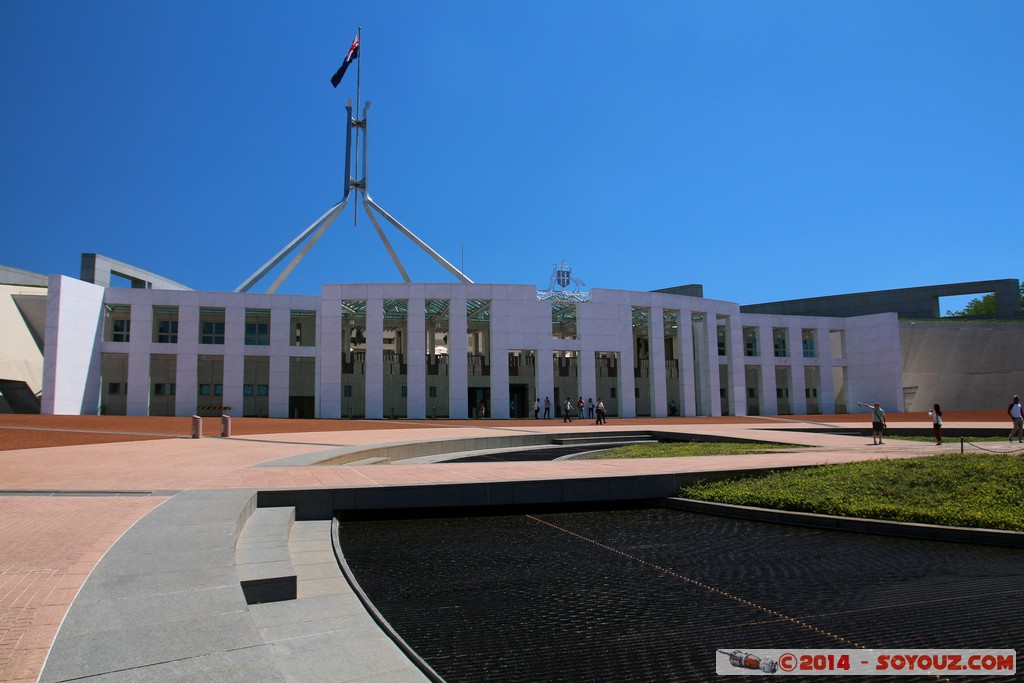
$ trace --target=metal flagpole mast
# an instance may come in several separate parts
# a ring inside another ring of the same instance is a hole
[[[369,101],[363,108],[361,120],[359,111],[361,95],[361,65],[357,63],[357,81],[356,110],[353,114],[351,99],[346,107],[346,136],[344,193],[342,198],[316,221],[297,236],[270,260],[233,291],[247,292],[288,256],[302,245],[300,250],[268,289],[266,293],[274,293],[277,289],[326,231],[330,225],[344,210],[352,192],[356,193],[356,201],[361,193],[365,211],[405,282],[412,282],[410,278],[377,219],[374,211],[461,282],[469,284],[473,282],[461,270],[450,263],[375,202],[368,193],[367,182],[368,117]],[[338,83],[351,62],[346,61],[336,75]],[[354,42],[361,55],[361,26]],[[352,155],[352,137],[355,128],[355,156]],[[353,225],[357,225],[358,211],[356,206]],[[464,242],[462,248],[462,268],[465,260]],[[360,137],[363,143],[362,155],[359,148]],[[332,85],[337,86],[337,82],[332,78]],[[354,57],[361,62],[361,57]]]
[[[361,72],[362,53],[361,26],[357,29],[357,43],[359,47],[359,55],[357,59],[357,88],[355,112],[356,116],[359,116],[360,106]],[[354,159],[356,179],[359,180],[359,128],[357,128],[356,134],[355,157]],[[353,226],[357,228],[359,210],[355,208],[353,214]],[[358,207],[358,188],[357,195],[356,207]]]

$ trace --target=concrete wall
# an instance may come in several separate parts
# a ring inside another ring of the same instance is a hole
[[[56,275],[49,278],[44,356],[42,412],[46,414],[97,414],[99,409],[100,387],[100,368],[104,289],[72,278]]]
[[[957,283],[839,295],[748,305],[742,307],[743,312],[772,313],[795,315],[818,315],[846,317],[891,312],[897,313],[901,319],[938,319],[944,312],[940,310],[939,297],[995,293],[997,305],[997,317],[1006,320],[1024,318],[1020,302],[1019,280],[1004,279]]]
[[[1014,395],[1024,395],[1024,324],[1017,323],[904,321],[899,324],[904,389],[908,411],[925,411],[938,402],[944,411],[956,410],[1005,409]]]

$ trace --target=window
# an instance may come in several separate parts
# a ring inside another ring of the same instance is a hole
[[[270,311],[266,310],[256,310],[250,309],[246,310],[245,327],[245,345],[256,345],[261,346],[270,344],[269,326],[270,322]]]
[[[169,307],[153,306],[153,342],[158,343],[178,343],[178,307]]]
[[[112,341],[117,342],[130,342],[130,320],[122,319],[116,319],[112,321]]]
[[[551,303],[552,327],[552,335],[554,339],[577,339],[577,308],[575,303],[563,301],[555,301]]]
[[[257,396],[267,396],[269,392],[268,391],[268,384],[257,384]]]
[[[243,384],[243,396],[254,396],[254,384]]]
[[[206,383],[198,385],[198,392],[200,396],[209,396],[211,392],[211,385]]]
[[[788,357],[787,340],[787,328],[773,328],[773,337],[774,353],[775,357]]]
[[[223,385],[221,384],[214,384],[214,395],[217,396],[222,396],[223,394]]]
[[[717,325],[717,347],[719,356],[727,356],[726,331],[726,327],[722,325]]]
[[[225,313],[223,308],[200,308],[200,343],[222,345],[225,343]]]
[[[225,324],[222,322],[202,322],[201,344],[224,344],[225,336]]]
[[[803,357],[808,358],[812,358],[816,357],[816,331],[813,329],[802,329],[802,343]]]
[[[117,382],[112,382],[108,384],[108,395],[121,395],[121,383]]]
[[[744,345],[744,356],[753,357],[759,356],[758,331],[756,327],[743,327]]]
[[[178,331],[178,321],[161,320],[157,322],[157,343],[177,343]]]
[[[104,341],[119,342],[130,342],[131,305],[106,305],[105,310]]]

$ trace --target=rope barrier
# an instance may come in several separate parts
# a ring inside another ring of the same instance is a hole
[[[1008,451],[993,449],[989,449],[979,445],[975,442],[965,441],[963,437],[961,437],[961,454],[964,454],[964,447],[965,443],[979,450],[991,453],[995,453],[1015,455],[1024,454],[1024,448]]]

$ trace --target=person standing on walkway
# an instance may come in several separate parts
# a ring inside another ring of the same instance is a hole
[[[942,445],[942,439],[941,431],[942,423],[942,412],[939,404],[934,404],[933,409],[929,411],[929,415],[932,417],[933,427],[933,431],[936,441],[936,445]]]
[[[588,398],[587,403],[587,408],[588,418],[594,418],[595,414],[595,406],[592,398]]]
[[[580,395],[577,402],[577,416],[580,420],[585,418],[585,405],[584,401]]]
[[[600,397],[597,401],[596,408],[596,418],[597,416],[596,424],[605,424],[606,409],[604,404]]]
[[[534,409],[534,420],[539,419],[540,409],[541,409],[541,405],[539,397],[535,400]]]
[[[551,419],[551,402],[549,397],[545,397],[544,404],[544,419]]]
[[[565,403],[563,407],[563,422],[572,422],[571,416],[573,409],[571,399],[567,398]]]
[[[885,427],[885,413],[877,401],[873,406],[858,401],[859,405],[872,411],[872,431],[873,445],[879,445],[883,443],[882,439]]]
[[[1024,414],[1022,414],[1022,406],[1020,402],[1019,396],[1015,395],[1007,410],[1013,422],[1013,427],[1009,437],[1011,444],[1016,434],[1019,443],[1024,443]]]

